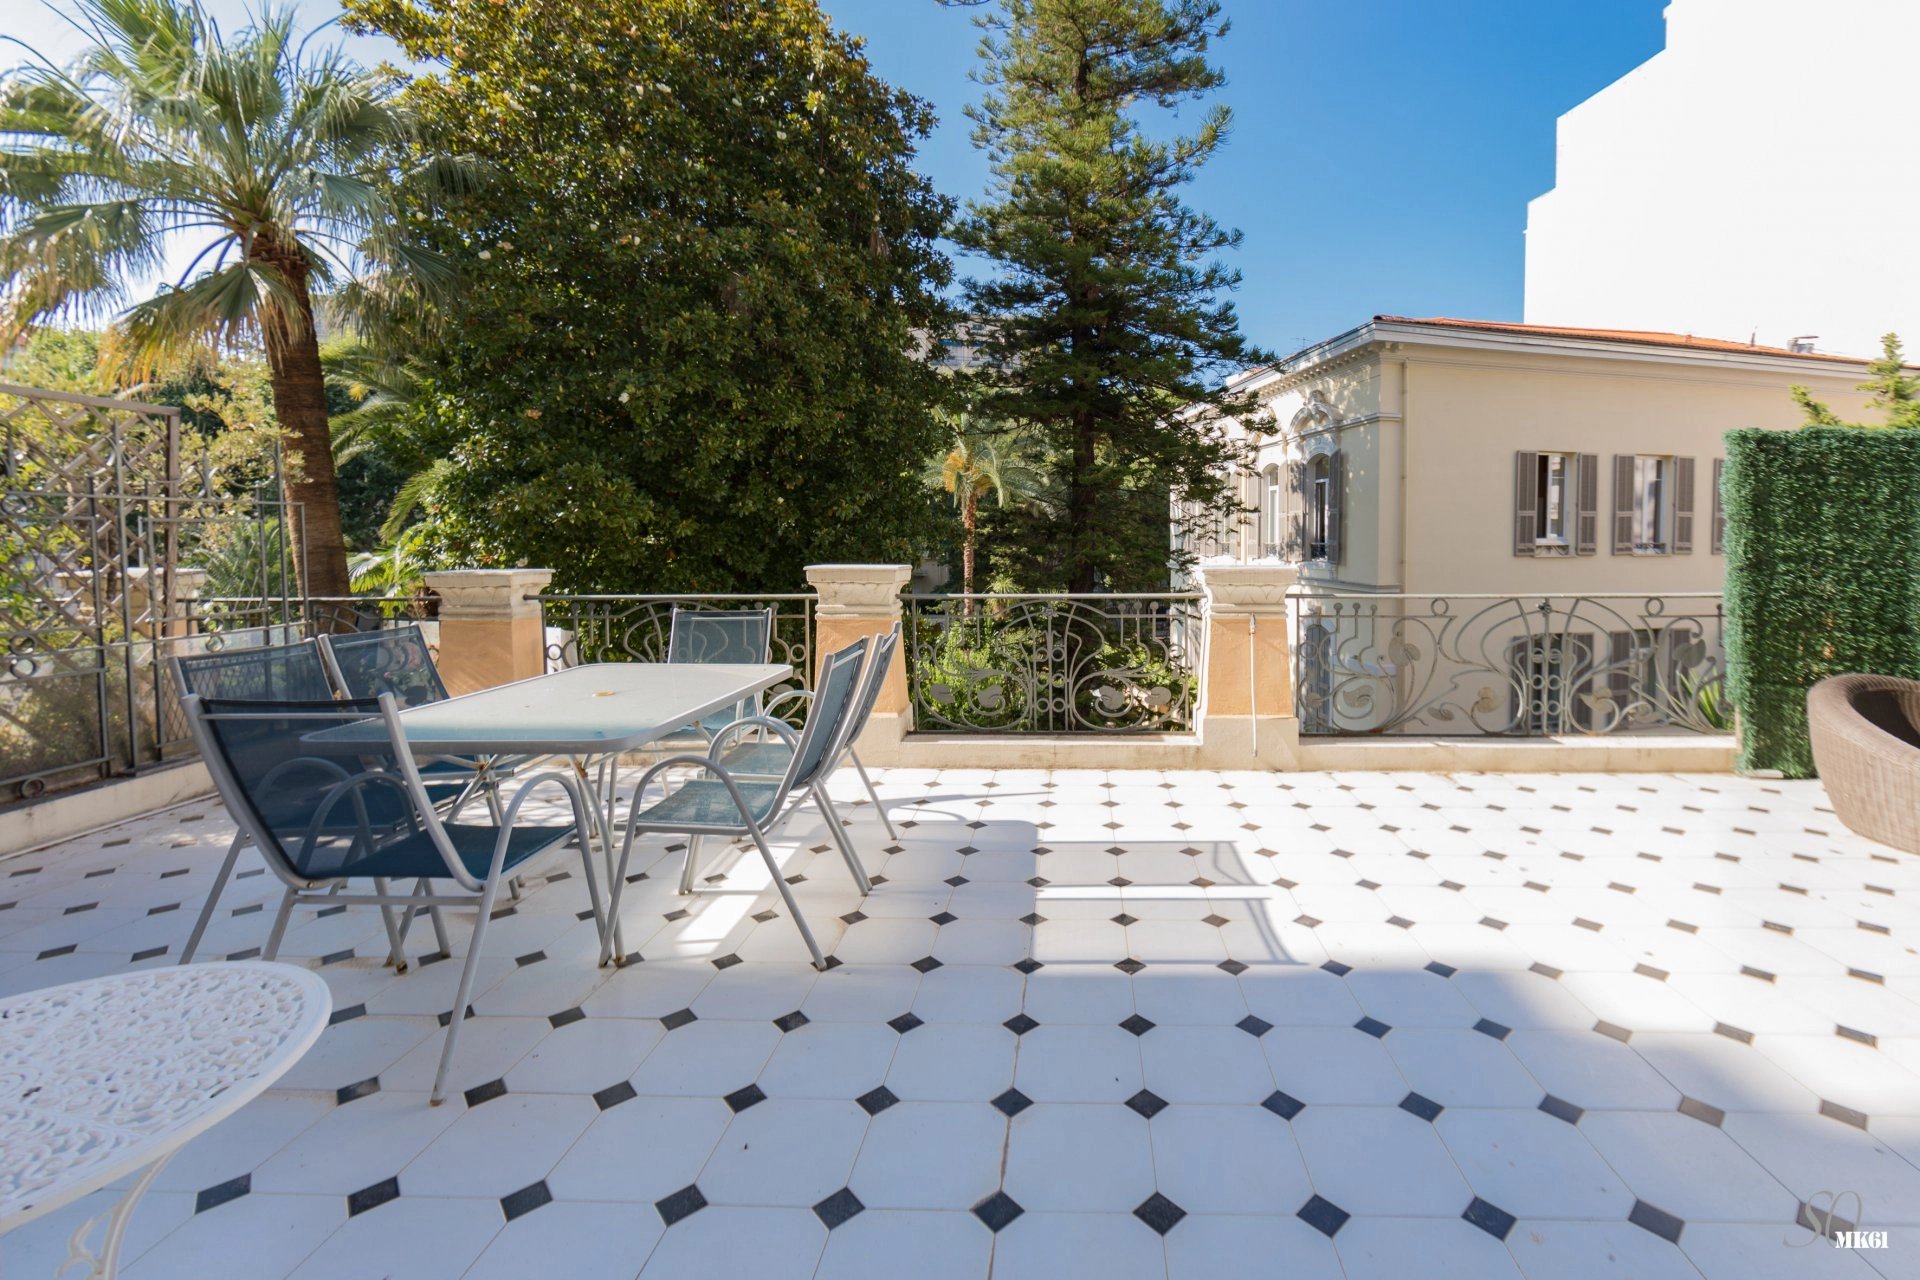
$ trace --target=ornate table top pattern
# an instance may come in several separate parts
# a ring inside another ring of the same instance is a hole
[[[332,1002],[324,981],[307,970],[283,964],[242,962],[144,970],[43,989],[0,1001],[0,1231],[9,1230],[145,1167],[226,1118],[265,1089],[309,1049],[326,1025]]]

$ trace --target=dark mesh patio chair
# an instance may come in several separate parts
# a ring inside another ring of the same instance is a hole
[[[657,833],[686,834],[688,841],[679,889],[682,894],[692,893],[700,840],[710,835],[733,839],[750,838],[757,848],[818,969],[825,969],[825,959],[768,845],[766,833],[781,820],[787,809],[817,790],[839,748],[853,713],[866,646],[864,639],[827,657],[804,731],[797,735],[784,723],[765,718],[763,724],[781,734],[792,748],[790,764],[778,779],[738,779],[712,758],[679,753],[654,764],[642,777],[636,789],[618,866],[611,882],[607,929],[603,931],[602,962],[613,957],[613,928],[635,835]],[[650,805],[645,804],[648,785],[671,769],[691,767],[703,774],[672,787]],[[822,803],[848,866],[864,894],[871,886],[825,799]]]
[[[447,700],[450,695],[438,671],[421,626],[411,623],[396,627],[319,636],[318,643],[333,684],[343,698],[374,699],[390,693],[404,708]],[[431,789],[457,783],[467,792],[458,797],[459,801],[474,793],[484,798],[495,821],[500,821],[499,779],[530,762],[517,758],[486,758],[452,755],[427,758],[418,763]]]
[[[362,632],[322,635],[319,639],[322,656],[341,695],[357,699],[377,698],[381,693],[392,693],[402,706],[412,706],[445,700],[449,694],[433,660],[422,628],[415,624]]]
[[[526,863],[576,838],[596,923],[604,930],[605,916],[594,865],[587,804],[574,777],[556,771],[534,775],[517,788],[499,824],[469,825],[446,822],[436,810],[407,744],[396,698],[384,693],[376,703],[185,698],[188,721],[229,810],[249,834],[285,888],[262,956],[275,959],[295,906],[375,905],[383,908],[391,947],[400,952],[408,925],[418,908],[471,907],[477,912],[453,1009],[466,1010],[494,901],[505,879]],[[538,789],[557,784],[571,805],[570,824],[519,824],[521,809]],[[440,1103],[463,1017],[451,1017],[430,1100]],[[392,881],[417,880],[413,892],[395,892]],[[353,892],[355,882],[370,883],[373,892]]]
[[[890,817],[854,747],[875,708],[903,632],[898,622],[890,631],[873,642],[849,724],[838,756],[828,767],[828,774],[839,767],[840,759],[851,760],[891,839],[899,839]],[[792,748],[788,743],[765,732],[765,727],[751,718],[724,727],[714,738],[709,754],[737,777],[779,777],[791,762]],[[790,690],[776,696],[767,704],[767,715],[774,715],[786,702],[810,703],[814,695],[809,690]],[[760,741],[742,741],[747,733],[760,731]]]
[[[675,607],[671,613],[667,660],[671,663],[732,664],[764,664],[771,661],[774,609],[709,610]],[[707,716],[692,727],[692,734],[676,735],[661,745],[669,747],[688,745],[696,738],[703,743],[729,723],[760,712],[758,699]]]
[[[193,638],[194,647],[221,646],[197,653],[173,653],[167,660],[179,696],[329,702],[333,696],[324,663],[312,639],[290,644],[260,643],[283,632],[283,628],[253,628]],[[239,826],[178,961],[183,965],[192,962],[248,837],[243,823]]]

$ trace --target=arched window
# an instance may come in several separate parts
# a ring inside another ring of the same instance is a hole
[[[1261,474],[1259,542],[1258,555],[1263,558],[1277,558],[1281,553],[1283,511],[1282,506],[1282,477],[1279,465],[1268,465]]]

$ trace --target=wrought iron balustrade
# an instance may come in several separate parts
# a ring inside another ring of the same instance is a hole
[[[541,604],[547,633],[546,658],[549,671],[582,663],[624,661],[663,662],[667,659],[673,609],[746,609],[769,608],[773,610],[772,660],[793,668],[793,683],[779,688],[811,688],[815,633],[815,596],[809,593],[769,594],[543,594],[532,598]]]
[[[1724,616],[1719,595],[1363,595],[1313,594],[1294,597],[1295,703],[1303,735],[1472,735],[1547,736],[1664,730],[1703,733],[1731,733],[1733,712],[1725,696]]]
[[[916,731],[954,733],[1080,733],[1103,734],[1183,732],[1192,728],[1198,687],[1203,630],[1200,594],[909,595],[905,597],[907,673]]]

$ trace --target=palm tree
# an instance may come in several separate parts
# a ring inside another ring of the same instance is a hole
[[[996,423],[980,423],[968,411],[946,416],[953,434],[947,451],[928,465],[927,482],[952,495],[962,523],[962,592],[970,596],[974,589],[979,506],[982,500],[992,494],[1001,508],[1041,500],[1046,488],[1047,475],[1037,458],[1039,443],[1025,432]],[[972,613],[972,601],[967,601],[966,612]]]
[[[351,62],[337,47],[314,51],[295,35],[292,7],[270,7],[249,27],[227,38],[195,0],[78,0],[78,18],[91,46],[65,70],[40,57],[0,78],[0,264],[8,278],[0,305],[0,344],[47,318],[117,316],[113,353],[137,370],[197,344],[261,341],[269,364],[275,412],[290,446],[286,498],[301,514],[309,595],[346,595],[350,589],[315,320],[316,301],[334,302],[347,315],[365,315],[383,306],[425,308],[454,281],[448,260],[403,238],[396,208],[402,183],[430,193],[460,189],[475,176],[467,161],[442,158],[403,172],[404,159],[421,153],[417,121],[378,75]],[[196,251],[179,279],[125,305],[182,248]]]

